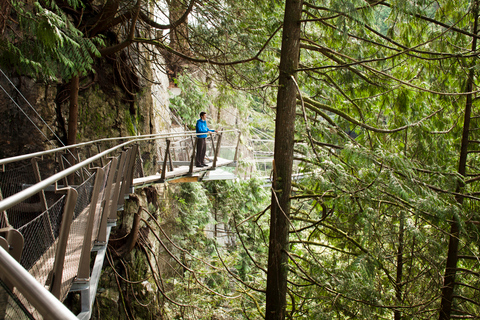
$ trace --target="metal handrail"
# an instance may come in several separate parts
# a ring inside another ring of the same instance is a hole
[[[0,212],[7,210],[13,206],[29,198],[47,187],[68,176],[74,173],[78,170],[85,167],[104,156],[108,155],[110,153],[126,146],[135,142],[135,140],[132,140],[119,145],[102,152],[79,163],[70,167],[47,178],[38,183],[23,190],[11,196],[0,201]]]
[[[45,319],[59,320],[64,319],[78,320],[76,316],[50,292],[44,287],[26,270],[6,251],[0,246],[0,273],[5,276],[13,285]]]
[[[68,176],[74,173],[78,170],[87,166],[97,160],[107,155],[112,152],[131,144],[142,141],[153,139],[160,139],[169,137],[192,136],[196,136],[197,132],[188,132],[188,134],[158,135],[152,135],[136,136],[134,140],[128,141],[104,151],[64,170],[45,179],[38,183],[11,196],[0,201],[0,212],[4,211],[21,202],[29,198],[47,187]],[[113,138],[101,139],[94,141],[79,144],[67,147],[63,147],[46,151],[33,153],[21,156],[2,159],[0,161],[0,165],[22,160],[24,160],[64,150],[67,148],[71,148],[108,140],[120,140],[129,138],[131,137],[126,137],[122,138]],[[225,130],[221,132],[238,132],[238,130],[234,129],[232,130]]]
[[[0,166],[19,161],[26,160],[36,157],[39,157],[74,148],[90,145],[101,142],[120,140],[134,139],[136,141],[142,141],[155,139],[196,136],[198,134],[194,131],[186,131],[181,133],[155,134],[136,136],[105,138],[100,139],[76,144],[43,151],[31,153],[23,155],[0,159]],[[222,132],[237,132],[237,129],[223,130]],[[210,132],[207,134],[215,134]]]

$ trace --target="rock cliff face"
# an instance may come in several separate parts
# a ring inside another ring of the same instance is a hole
[[[57,145],[54,133],[59,135],[58,125],[55,102],[56,91],[56,87],[39,84],[28,78],[5,73],[0,75],[0,85],[2,89],[0,92],[0,158],[22,154],[41,150],[51,148]]]
[[[159,71],[151,71],[148,65],[143,67],[142,73],[150,76],[154,72],[155,86],[140,77],[138,81],[139,88],[134,100],[127,99],[124,89],[117,85],[119,80],[114,78],[113,71],[97,69],[93,79],[82,79],[79,97],[79,108],[77,141],[81,142],[103,138],[157,133],[170,130],[171,124],[168,109],[168,77],[163,73]],[[0,139],[2,147],[0,151],[0,158],[23,154],[62,146],[66,139],[68,112],[68,86],[60,83],[38,83],[31,79],[6,72],[0,76]]]

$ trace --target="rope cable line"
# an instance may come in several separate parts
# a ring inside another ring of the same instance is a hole
[[[26,102],[27,104],[34,112],[38,117],[52,133],[57,140],[61,143],[61,145],[65,147],[65,145],[62,141],[31,104],[22,93],[4,72],[0,67],[0,72],[5,78],[19,94]],[[47,137],[43,132],[28,115],[23,109],[7,91],[1,84],[0,87],[11,100],[15,105],[27,118],[33,125],[42,135],[48,141],[54,146],[56,145]],[[73,158],[73,159],[78,160],[76,156],[71,152],[68,148],[67,151]],[[62,155],[66,162],[72,165],[68,159]]]
[[[37,111],[30,103],[22,93],[14,84],[3,71],[1,68],[0,71],[7,80],[26,102],[28,106],[32,109],[39,118],[46,126],[52,133],[55,137],[62,145],[62,146],[66,146],[65,145],[62,141],[55,133],[52,129],[41,116]],[[35,126],[41,133],[41,130],[34,123],[23,110],[6,91],[2,86],[3,90],[16,105]],[[49,140],[51,140],[46,137],[42,132],[43,135]]]

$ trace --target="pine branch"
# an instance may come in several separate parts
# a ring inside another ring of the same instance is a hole
[[[383,133],[393,133],[401,131],[411,127],[414,127],[419,125],[426,120],[432,117],[443,110],[441,109],[438,110],[418,121],[412,124],[406,125],[405,126],[393,129],[383,129],[374,127],[366,124],[357,120],[350,116],[346,113],[335,108],[322,103],[320,103],[310,98],[304,97],[305,106],[313,111],[320,109],[326,110],[335,114],[350,122],[363,128],[374,132]]]

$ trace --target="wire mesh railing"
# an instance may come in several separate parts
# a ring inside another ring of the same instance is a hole
[[[180,133],[134,137],[106,139],[0,160],[0,243],[5,251],[15,257],[22,269],[35,279],[36,284],[47,290],[61,303],[70,291],[79,291],[89,297],[81,300],[93,302],[90,290],[92,278],[91,253],[94,247],[105,246],[108,241],[109,229],[114,223],[126,197],[131,192],[133,179],[148,175],[165,174],[165,170],[172,170],[174,165],[193,161],[195,150],[195,132]],[[18,319],[8,315],[17,309],[36,319],[44,317],[45,309],[32,299],[29,287],[9,285],[11,292],[18,303],[18,307],[7,306],[5,310],[0,309],[0,316],[5,315],[2,319]],[[238,136],[237,131],[226,131],[216,135],[209,147],[209,153],[215,163],[221,147],[222,135]],[[0,280],[8,282],[10,277],[16,277],[15,272],[0,273]],[[82,303],[82,314],[88,318],[90,314],[83,309],[90,308]],[[0,298],[12,296],[2,292]],[[165,168],[168,160],[170,168]]]

